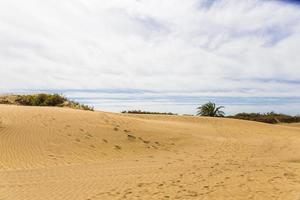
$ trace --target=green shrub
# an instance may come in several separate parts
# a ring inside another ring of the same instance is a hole
[[[68,102],[69,106],[69,107],[77,109],[85,110],[94,111],[94,108],[90,106],[78,103],[79,102],[70,101]]]
[[[264,114],[258,113],[239,113],[233,116],[229,116],[229,118],[241,119],[246,120],[256,121],[261,122],[273,124],[280,123],[293,123],[300,122],[300,116],[292,116],[283,114],[273,113],[275,112],[271,112],[269,113],[262,113]]]
[[[85,110],[94,111],[94,107],[93,107],[86,105],[80,104],[82,110]]]
[[[92,107],[87,105],[81,104],[77,102],[69,100],[65,97],[61,95],[57,94],[46,94],[42,93],[42,94],[22,95],[11,95],[15,98],[14,102],[8,101],[9,104],[13,104],[29,106],[49,106],[64,107],[68,107],[76,109],[87,110],[93,111],[95,109]],[[1,101],[4,102],[6,101]]]
[[[66,98],[61,96],[57,94],[53,94],[55,95],[49,95],[45,96],[48,97],[44,100],[43,104],[44,102],[44,105],[51,106],[56,106],[61,105],[66,101],[68,100]]]
[[[33,95],[18,95],[18,97],[15,101],[21,105],[34,106],[61,106],[67,99],[64,97],[60,95],[56,94],[35,94]]]

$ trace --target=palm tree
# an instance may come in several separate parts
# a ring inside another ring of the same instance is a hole
[[[198,116],[202,116],[219,117],[224,117],[225,115],[225,113],[220,109],[226,108],[222,106],[216,107],[216,104],[211,102],[209,102],[197,108],[198,110],[197,114]]]

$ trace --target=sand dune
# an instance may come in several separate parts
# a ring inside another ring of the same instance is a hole
[[[296,127],[300,128],[300,123],[281,123],[283,124],[279,124],[282,125],[292,127]]]
[[[0,105],[0,200],[106,200],[119,199],[187,199],[291,199],[300,200],[300,133],[299,128],[228,119],[205,118],[172,116],[127,115],[99,112],[90,112],[64,108],[28,107]]]

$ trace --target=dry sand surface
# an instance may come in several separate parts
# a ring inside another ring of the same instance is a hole
[[[281,125],[293,127],[297,127],[300,128],[300,123],[282,123],[284,124],[279,124]]]
[[[184,200],[195,199],[244,199],[268,199],[300,200],[300,128],[265,124],[253,122],[228,119],[206,118],[172,116],[128,115],[74,110],[65,108],[46,108],[0,105],[0,200],[95,200],[136,199],[180,199]]]

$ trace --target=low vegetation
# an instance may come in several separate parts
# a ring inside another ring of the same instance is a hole
[[[72,101],[61,95],[57,94],[46,94],[42,93],[43,94],[18,95],[12,95],[0,96],[0,104],[25,105],[23,106],[49,106],[62,107],[66,107],[83,110],[87,110],[94,111],[93,107],[86,105],[78,103],[79,102]]]
[[[168,113],[164,112],[151,112],[147,111],[135,110],[131,110],[127,111],[123,111],[120,113],[131,114],[149,114],[164,115],[177,115],[177,114],[169,112]]]
[[[255,121],[260,122],[268,123],[272,124],[281,123],[295,123],[300,122],[300,116],[292,116],[283,114],[273,113],[275,112],[272,112],[268,113],[239,113],[233,116],[227,116],[230,118],[238,119]]]

